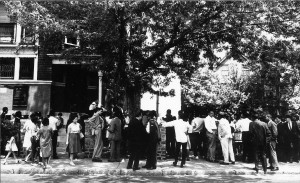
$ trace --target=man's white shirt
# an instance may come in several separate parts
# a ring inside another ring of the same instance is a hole
[[[59,125],[60,121],[60,120],[53,116],[50,116],[49,119],[49,128],[52,128],[52,130],[57,130],[57,125]]]
[[[242,119],[241,119],[237,121],[236,125],[236,129],[241,130],[239,131],[245,132],[249,131],[249,126],[252,121],[250,119],[246,118]]]
[[[213,133],[212,129],[213,130],[217,130],[216,121],[217,120],[213,117],[207,116],[204,121],[205,125],[205,127],[209,133]]]
[[[191,129],[191,125],[187,122],[186,122],[181,119],[177,119],[179,120],[176,120],[169,122],[162,123],[162,126],[165,127],[174,127],[175,131],[176,140],[177,142],[186,143],[187,141],[187,134],[190,129]]]
[[[198,117],[197,117],[193,119],[191,123],[191,124],[193,128],[193,132],[196,133],[196,132],[200,133],[203,128],[204,124],[203,126],[204,120],[205,119]]]

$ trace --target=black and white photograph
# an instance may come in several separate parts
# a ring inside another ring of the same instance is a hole
[[[300,0],[97,0],[0,0],[0,113],[1,131],[0,182],[6,183],[35,182],[43,183],[62,182],[214,182],[226,183],[237,182],[300,182]]]

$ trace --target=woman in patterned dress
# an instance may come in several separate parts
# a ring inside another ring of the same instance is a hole
[[[46,167],[46,161],[48,165],[49,163],[49,157],[51,156],[52,152],[52,135],[53,133],[52,128],[49,128],[49,120],[48,118],[44,118],[42,122],[42,124],[43,124],[41,128],[38,132],[38,136],[40,137],[40,156],[42,157],[43,165],[44,170]]]

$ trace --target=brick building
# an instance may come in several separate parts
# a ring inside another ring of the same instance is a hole
[[[25,115],[30,113],[32,111],[40,111],[44,115],[48,113],[50,108],[51,76],[51,63],[42,55],[35,36],[17,23],[7,16],[7,13],[3,5],[0,5],[0,108],[7,106],[10,113],[19,110]]]

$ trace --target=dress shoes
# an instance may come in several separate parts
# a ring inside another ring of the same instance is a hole
[[[143,168],[150,168],[146,165],[144,166],[141,167]]]
[[[140,170],[142,168],[138,167],[137,168],[133,168],[133,171]]]
[[[259,169],[258,168],[254,168],[252,169],[256,171],[256,173],[258,173]]]
[[[177,163],[175,162],[173,162],[173,166],[177,166]]]
[[[220,162],[221,165],[229,165],[229,163],[224,162]]]
[[[268,167],[266,168],[268,169],[273,169],[275,167],[270,166]]]
[[[271,171],[278,171],[279,169],[277,166],[276,168],[272,168]]]
[[[125,167],[128,169],[132,169],[133,168],[129,166]]]
[[[100,159],[95,158],[91,160],[93,161],[91,162],[102,162],[102,160]]]
[[[234,160],[233,162],[230,163],[234,165],[235,163],[235,162]]]
[[[156,169],[156,167],[148,167],[147,170],[152,170]]]

